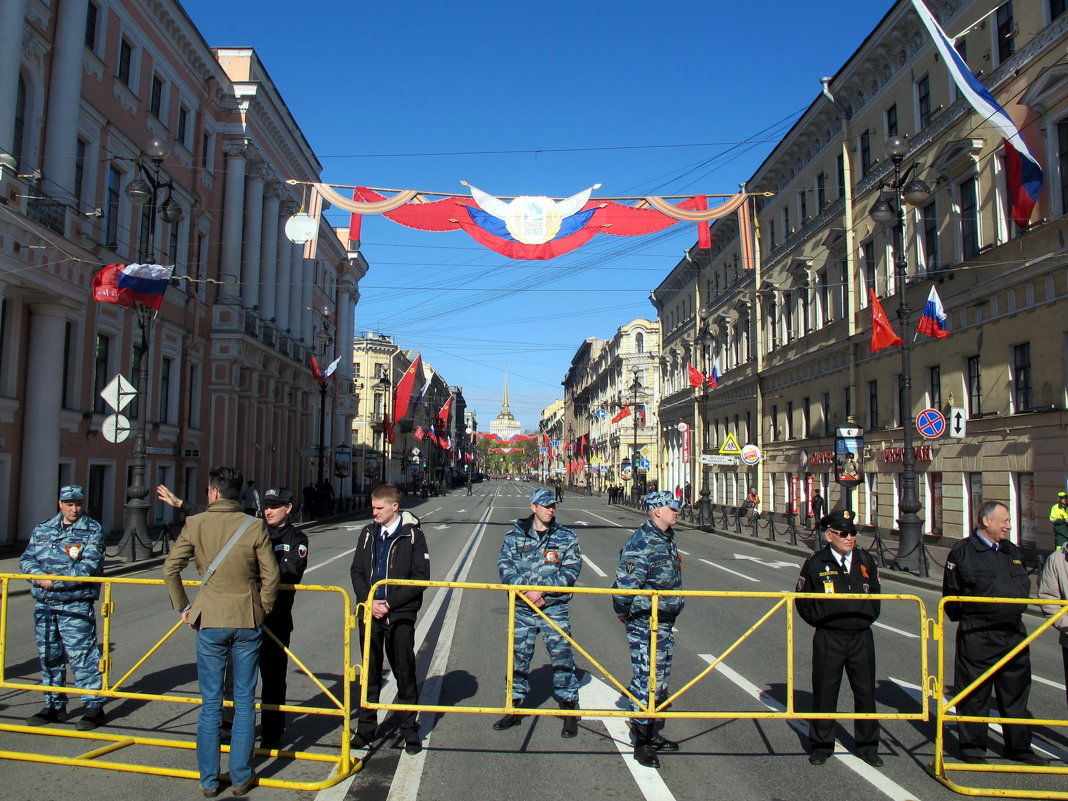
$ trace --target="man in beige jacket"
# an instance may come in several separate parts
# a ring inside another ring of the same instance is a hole
[[[201,791],[208,799],[219,795],[220,750],[224,671],[228,658],[233,661],[235,713],[230,751],[229,770],[234,796],[244,795],[257,781],[250,765],[255,736],[255,695],[263,619],[274,603],[281,574],[263,521],[244,515],[239,501],[244,477],[236,469],[222,466],[210,470],[206,512],[188,517],[163,566],[164,578],[173,607],[178,610],[182,620],[197,631],[197,664],[202,703],[197,726],[197,754]],[[205,578],[195,600],[191,604],[182,584],[181,573],[192,558],[201,577],[237,531],[245,529],[212,575]]]

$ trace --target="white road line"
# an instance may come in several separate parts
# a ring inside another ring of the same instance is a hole
[[[607,574],[602,570],[587,556],[584,553],[581,557],[584,562],[599,576],[603,578],[607,578]]]
[[[759,579],[754,578],[727,568],[705,559],[698,559],[703,563],[721,570],[727,572],[751,582],[759,583]]]
[[[919,639],[919,635],[893,627],[880,622],[876,622],[872,624],[878,627],[895,633],[908,638]]]
[[[1039,676],[1032,676],[1033,680],[1034,681],[1056,688],[1062,691],[1065,691],[1065,685]]]
[[[342,552],[316,565],[306,567],[305,574],[318,569],[332,562],[350,555],[355,552],[356,548],[352,548]]]
[[[583,510],[588,514],[598,518],[608,523],[613,526],[621,528],[629,528],[629,526],[621,525],[618,521],[614,521],[609,519],[589,510]]]
[[[678,549],[678,552],[684,555],[690,555],[690,552],[685,551],[681,549]]]
[[[849,753],[836,740],[834,755],[844,765],[894,801],[918,801],[919,796],[905,789],[859,758]],[[785,708],[781,703],[769,695],[743,676],[722,662],[716,668],[716,672],[720,673],[767,708],[777,712],[784,712]],[[788,725],[807,737],[808,729],[807,722],[799,720],[787,720]],[[715,661],[716,657],[710,654],[699,654],[700,658],[711,664]]]

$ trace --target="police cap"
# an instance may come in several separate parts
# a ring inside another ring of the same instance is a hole
[[[265,507],[274,508],[281,507],[292,503],[293,495],[290,490],[283,488],[273,488],[267,490],[263,497],[263,503]]]
[[[530,493],[530,503],[534,505],[545,506],[555,506],[557,503],[555,496],[549,489],[541,488]]]
[[[676,510],[681,509],[682,503],[674,494],[669,491],[657,491],[646,494],[642,499],[646,511],[663,507],[668,507]]]
[[[836,510],[820,519],[818,524],[821,531],[832,529],[836,531],[856,533],[855,514],[852,510]]]
[[[84,500],[84,495],[83,488],[78,485],[67,485],[60,488],[59,500],[66,502]]]

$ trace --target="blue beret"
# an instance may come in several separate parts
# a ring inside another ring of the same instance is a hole
[[[555,506],[557,503],[554,493],[547,489],[543,488],[532,491],[530,495],[530,503],[542,506]]]
[[[683,504],[674,494],[669,491],[657,491],[646,494],[643,498],[643,503],[646,510],[651,510],[656,508],[667,507],[677,510],[681,508]]]

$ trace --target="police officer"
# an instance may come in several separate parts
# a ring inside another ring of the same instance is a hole
[[[847,674],[857,713],[875,713],[875,653],[871,625],[880,614],[880,602],[876,600],[827,601],[814,598],[798,598],[796,606],[801,617],[814,628],[812,658],[813,712],[835,712],[843,671]],[[880,594],[880,580],[876,561],[867,551],[856,547],[856,529],[852,510],[839,510],[823,517],[817,523],[828,545],[804,561],[795,591],[819,594]],[[810,764],[823,765],[834,750],[834,720],[814,719],[809,724]],[[884,764],[877,752],[879,726],[875,719],[854,720],[855,750],[863,760],[876,768]]]
[[[274,554],[277,560],[283,585],[299,584],[307,566],[308,554],[308,536],[290,523],[293,496],[290,490],[283,488],[270,488],[262,497],[263,513]],[[260,651],[259,666],[262,683],[261,700],[263,704],[285,705],[288,656],[275,637],[288,648],[293,627],[292,611],[296,590],[280,588],[273,608],[264,620],[265,627],[274,637],[265,632]],[[266,749],[278,748],[285,726],[285,714],[277,710],[262,709],[261,714],[261,746]]]
[[[537,489],[530,494],[531,516],[517,520],[504,537],[497,563],[502,584],[569,587],[574,585],[581,570],[581,554],[577,535],[555,519],[556,503],[554,493],[547,489]],[[528,674],[537,635],[540,629],[553,669],[553,690],[561,709],[577,709],[579,684],[571,646],[567,639],[549,625],[520,597],[515,603],[513,678],[512,694],[515,707],[521,705],[529,689]],[[573,594],[529,590],[521,593],[565,633],[570,636],[569,602]],[[516,714],[507,714],[493,724],[494,730],[505,730],[518,724],[523,716]],[[577,736],[578,717],[564,717],[561,736],[568,738]]]
[[[69,662],[77,687],[87,690],[101,690],[102,678],[99,667],[100,651],[97,641],[94,602],[99,596],[100,583],[39,579],[30,581],[35,604],[34,616],[37,647],[42,671],[42,684],[48,686],[65,686],[65,664]],[[28,545],[20,560],[20,571],[25,574],[77,576],[101,576],[105,545],[102,526],[84,514],[84,493],[79,485],[66,485],[59,490],[58,515],[35,526]],[[43,709],[25,720],[26,725],[37,726],[66,720],[67,694],[45,692]],[[83,731],[95,729],[106,722],[103,696],[85,695],[81,697],[84,713],[76,728]]]
[[[1055,540],[1055,547],[1059,549],[1068,542],[1068,492],[1060,491],[1057,496],[1059,498],[1050,510],[1049,519],[1053,524]]]
[[[943,582],[943,596],[979,596],[996,598],[1027,598],[1030,594],[1030,582],[1020,549],[1010,541],[1011,515],[1005,504],[988,500],[980,506],[977,528],[971,536],[955,544],[947,557]],[[957,623],[955,665],[955,684],[957,692],[965,688],[1026,637],[1026,631],[1021,617],[1027,605],[995,603],[952,602],[945,605],[946,617]],[[991,692],[996,689],[999,715],[1012,718],[1032,718],[1027,706],[1031,682],[1031,672],[1028,649],[1024,649],[956,705],[958,715],[984,717],[988,715]],[[1031,727],[1024,724],[1005,724],[1003,728],[1005,758],[1026,764],[1043,765],[1047,762],[1031,750]],[[960,757],[968,763],[984,763],[987,744],[987,723],[958,721]]]
[[[624,589],[676,590],[682,587],[681,564],[672,529],[682,503],[669,491],[654,491],[642,498],[649,519],[634,532],[621,551],[614,587]],[[638,702],[647,703],[649,698],[651,597],[634,595],[613,595],[613,607],[621,622],[625,623],[632,666],[632,679],[628,690]],[[673,623],[685,604],[682,596],[659,596],[656,654],[656,700],[659,704],[666,698],[674,640]],[[634,757],[641,766],[660,768],[657,751],[678,751],[678,744],[663,737],[657,730],[657,724],[649,719],[634,718],[632,727],[634,738]],[[629,707],[636,712],[642,708],[632,700]]]

